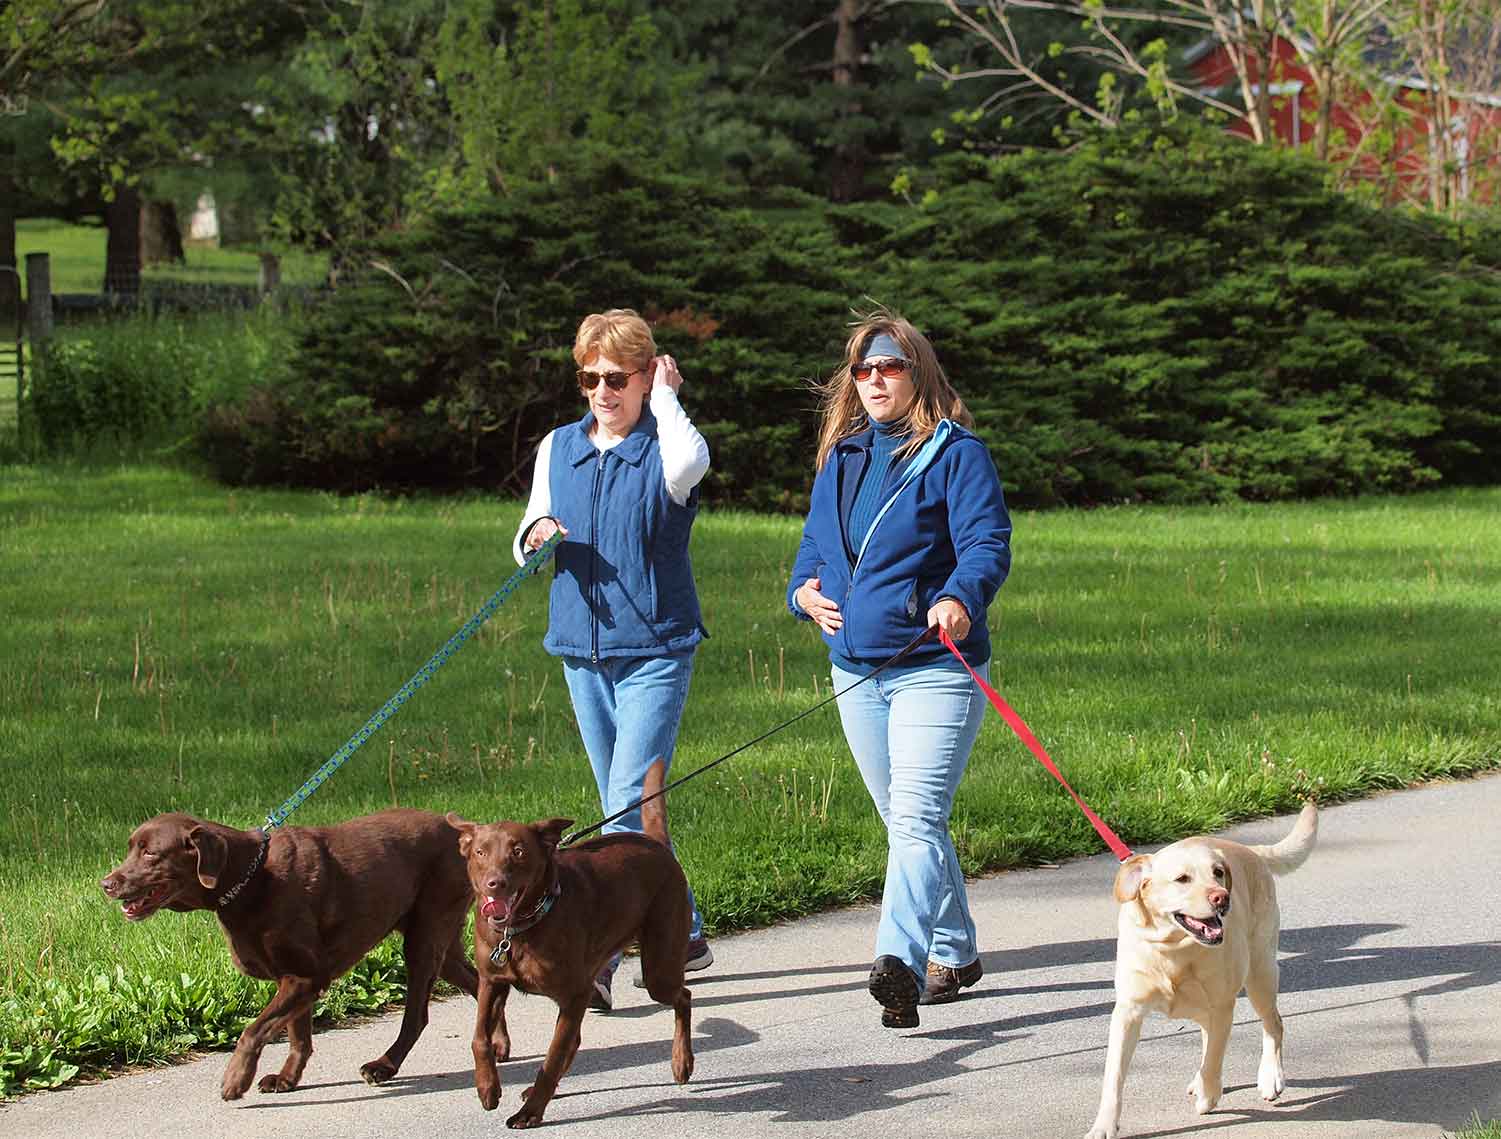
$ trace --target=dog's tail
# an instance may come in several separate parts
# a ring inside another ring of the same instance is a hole
[[[641,807],[641,820],[643,833],[665,846],[670,846],[667,815],[666,798],[660,793],[665,785],[666,765],[660,757],[651,763],[644,776],[642,790],[644,801]]]
[[[1313,800],[1309,799],[1305,803],[1292,831],[1283,839],[1274,845],[1266,846],[1251,846],[1251,850],[1261,857],[1274,874],[1284,874],[1294,871],[1304,862],[1315,846],[1318,826],[1317,810]]]

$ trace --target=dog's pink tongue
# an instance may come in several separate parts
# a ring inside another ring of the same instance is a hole
[[[481,906],[481,915],[487,918],[496,918],[503,920],[509,916],[510,908],[506,901],[489,896]]]

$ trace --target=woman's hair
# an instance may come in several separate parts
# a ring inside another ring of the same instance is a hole
[[[884,333],[897,341],[911,365],[916,396],[905,417],[906,438],[895,454],[902,458],[918,450],[945,417],[968,427],[973,425],[972,416],[948,380],[928,339],[911,323],[889,309],[879,307],[866,314],[857,313],[845,349],[843,362],[828,381],[817,385],[821,417],[815,469],[822,470],[837,443],[865,429],[869,424],[850,369],[862,359],[865,346],[874,335]]]
[[[657,352],[650,326],[634,309],[623,308],[587,315],[579,325],[573,350],[573,358],[581,367],[601,354],[618,363],[640,368],[646,367]]]

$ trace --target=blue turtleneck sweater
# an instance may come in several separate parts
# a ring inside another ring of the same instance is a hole
[[[848,535],[853,553],[858,552],[884,500],[895,453],[905,441],[905,419],[886,423],[872,422],[874,430],[872,446],[868,465],[863,473],[850,509],[848,524]]]

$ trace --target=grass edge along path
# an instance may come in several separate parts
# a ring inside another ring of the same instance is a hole
[[[84,1074],[230,1045],[266,990],[233,972],[211,914],[166,914],[129,926],[96,887],[138,821],[169,808],[250,827],[293,790],[461,624],[514,568],[507,551],[520,504],[483,499],[415,500],[226,489],[177,473],[141,468],[8,469],[0,486],[0,525],[9,555],[0,585],[0,744],[8,769],[0,794],[0,983],[0,1092],[59,1085]],[[1335,800],[1501,766],[1501,535],[1493,525],[1501,491],[1451,491],[1412,497],[1269,506],[1121,508],[1017,516],[1015,571],[990,614],[997,647],[992,676],[1085,799],[1131,845],[1155,843],[1292,807],[1307,792]],[[293,824],[327,823],[398,803],[486,818],[600,817],[556,662],[541,651],[546,581],[529,582],[386,728],[298,813]],[[885,843],[830,708],[673,793],[673,835],[713,931],[755,926],[878,895]],[[787,617],[782,599],[799,520],[704,510],[692,552],[711,637],[701,649],[673,773],[689,771],[828,695],[826,657],[809,627]],[[967,874],[1037,864],[1099,851],[1095,832],[991,712],[952,821]],[[403,993],[398,947],[388,942],[328,992],[318,1011],[323,1022],[386,1007]]]

